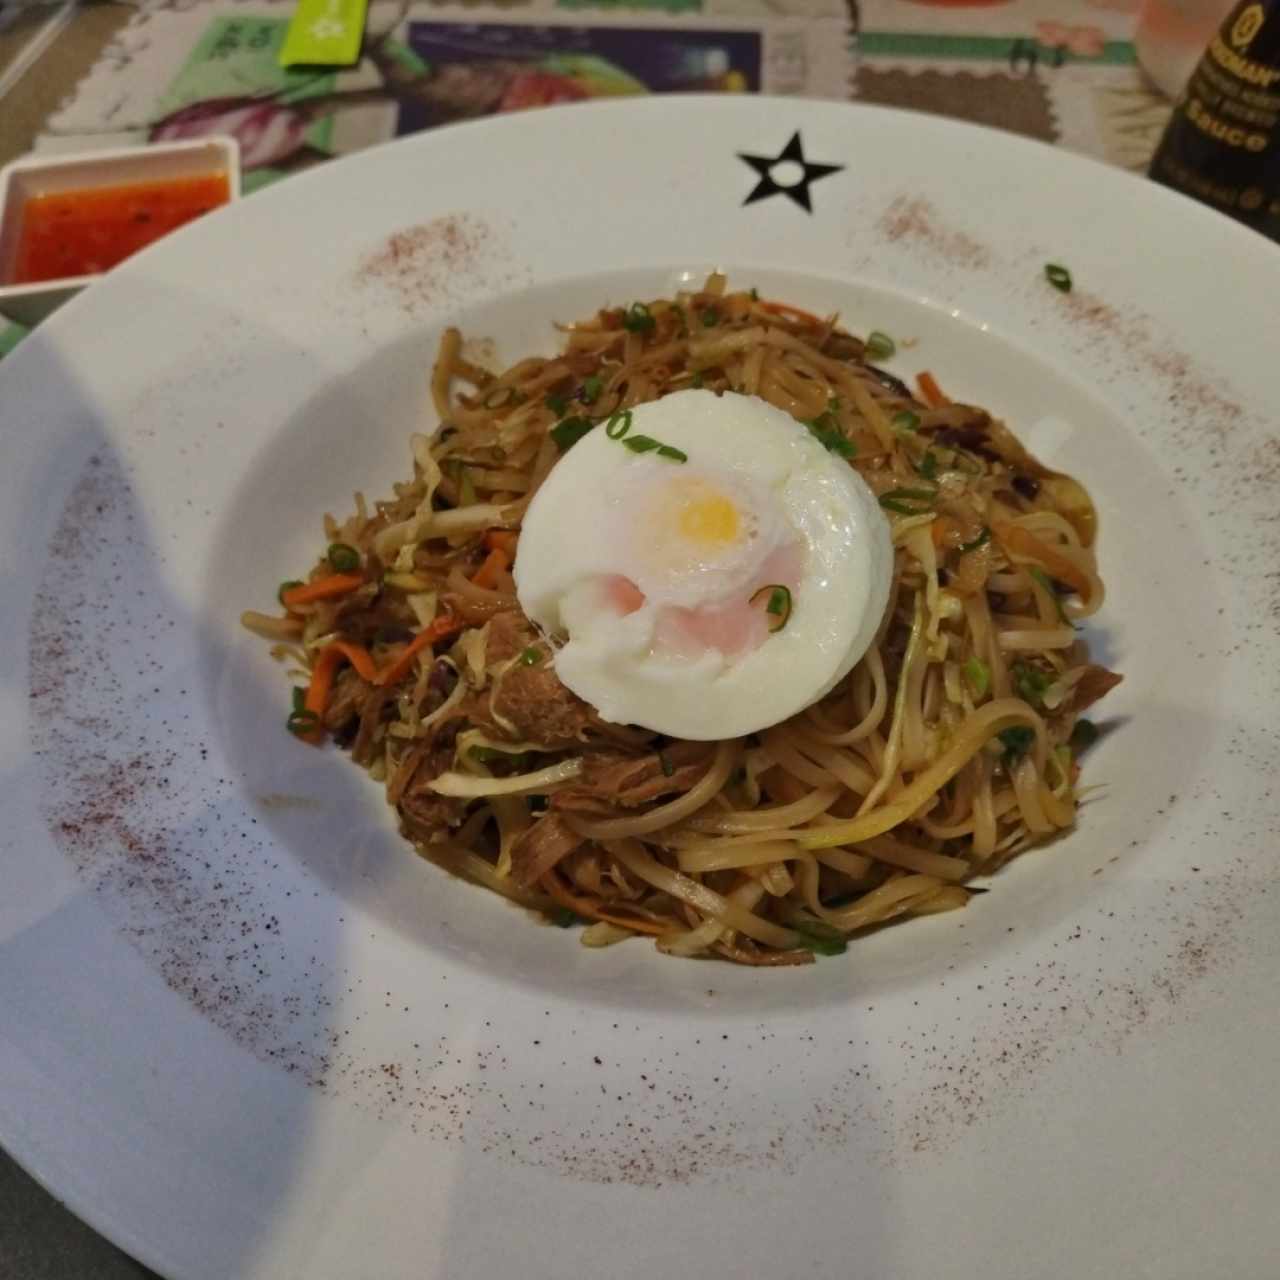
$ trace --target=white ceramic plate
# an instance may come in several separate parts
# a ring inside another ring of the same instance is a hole
[[[0,368],[3,713],[0,717],[0,1139],[89,1222],[171,1277],[549,1277],[697,1272],[734,1276],[1005,1277],[1271,1275],[1280,1247],[1274,1204],[1275,1096],[1280,611],[1280,391],[1274,349],[1280,249],[1189,202],[1118,172],[1010,137],[905,114],[794,101],[662,99],[538,112],[429,134],[295,179],[169,239],[86,292]],[[412,857],[374,787],[339,754],[303,751],[284,734],[285,680],[236,619],[310,558],[324,509],[343,510],[354,487],[378,495],[406,470],[436,336],[446,322],[494,339],[502,356],[553,347],[552,321],[668,290],[713,268],[804,306],[917,341],[892,367],[933,370],[946,390],[1004,415],[1042,457],[1085,478],[1101,509],[1108,602],[1089,640],[1127,680],[1104,704],[1109,731],[1087,765],[1097,791],[1076,835],[1014,864],[969,910],[878,932],[840,958],[781,972],[663,959],[642,941],[595,953]],[[810,184],[812,214],[784,192],[744,205],[759,176],[737,153],[776,156],[798,130],[808,162],[844,166]],[[1041,270],[1050,259],[1072,269],[1075,291],[1055,292]]]

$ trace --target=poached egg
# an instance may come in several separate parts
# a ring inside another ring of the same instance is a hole
[[[686,739],[707,740],[737,737],[776,724],[824,696],[861,658],[875,636],[888,601],[894,560],[888,525],[874,496],[856,471],[788,414],[756,397],[688,389],[636,407],[587,433],[557,462],[525,513],[514,573],[519,601],[527,616],[553,640],[558,678],[607,720]]]

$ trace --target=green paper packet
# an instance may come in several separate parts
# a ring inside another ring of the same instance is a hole
[[[279,57],[280,65],[349,66],[358,60],[363,38],[368,0],[299,0],[288,29]]]

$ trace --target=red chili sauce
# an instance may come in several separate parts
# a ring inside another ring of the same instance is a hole
[[[26,284],[101,273],[177,227],[230,200],[229,182],[225,174],[209,174],[111,187],[81,189],[36,196],[24,205],[13,284]]]

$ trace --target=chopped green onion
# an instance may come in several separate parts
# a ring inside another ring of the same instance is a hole
[[[719,317],[717,311],[713,308],[708,308],[702,312],[701,317],[702,326],[707,328],[714,327],[719,323]]]
[[[603,389],[603,379],[598,375],[593,374],[585,379],[578,397],[586,404],[593,404],[599,397]]]
[[[605,426],[605,432],[609,439],[622,442],[625,447],[638,454],[655,452],[660,456],[678,462],[687,462],[688,456],[681,450],[663,443],[655,438],[644,435],[628,436],[633,416],[631,410],[621,410],[614,413],[608,420]]]
[[[304,585],[300,580],[289,580],[281,583],[278,588],[277,597],[279,603],[284,607],[284,602],[283,597],[285,593],[294,588]]]
[[[776,633],[786,626],[792,611],[792,594],[789,588],[781,584],[769,584],[758,589],[749,599],[749,605],[756,606],[762,599],[766,600],[765,611],[768,616],[769,632]]]
[[[909,410],[902,410],[892,416],[891,425],[898,434],[918,431],[921,421],[919,415]]]
[[[674,764],[667,753],[662,750],[658,750],[658,757],[663,776],[670,778],[675,774],[675,768]]]
[[[935,454],[929,449],[923,456],[915,469],[924,479],[932,481],[936,478],[938,467],[938,461]]]
[[[632,424],[632,412],[628,410],[622,410],[614,413],[608,420],[605,427],[606,436],[612,440],[620,440],[626,435]]]
[[[987,664],[975,656],[971,656],[963,665],[962,670],[976,698],[982,698],[989,690],[991,677],[990,670]]]
[[[584,436],[593,429],[594,424],[587,417],[575,416],[563,420],[550,430],[551,437],[563,454]]]
[[[636,453],[641,454],[657,450],[661,447],[661,442],[654,438],[641,434],[642,435],[630,436],[622,441],[625,447]],[[619,436],[610,436],[616,440]]]
[[[476,504],[477,496],[469,470],[464,466],[458,466],[459,507],[464,507]]]
[[[691,387],[695,389],[701,389],[704,385],[704,378],[701,371],[698,371],[693,374],[691,381]]]
[[[334,542],[328,547],[327,558],[333,569],[339,572],[349,572],[358,568],[361,561],[359,552],[353,547],[348,544]]]
[[[846,458],[853,458],[856,454],[856,445],[844,435],[830,408],[817,417],[803,422],[812,435],[829,451]]]
[[[882,508],[904,515],[922,515],[931,509],[937,495],[936,489],[896,488],[881,495],[879,501]],[[923,506],[913,506],[912,503],[923,503]]]
[[[582,922],[579,916],[568,907],[556,907],[548,913],[549,922],[559,928],[569,928]]]
[[[1091,721],[1083,718],[1076,721],[1068,741],[1072,751],[1078,754],[1094,744],[1100,735],[1097,726]]]
[[[648,332],[654,329],[656,322],[647,304],[640,302],[634,302],[624,314],[622,322],[624,328],[629,332],[640,333]]]
[[[1053,583],[1049,577],[1042,569],[1032,566],[1028,571],[1034,580],[1045,589],[1053,602],[1060,621],[1065,625],[1074,626],[1070,618],[1066,613],[1060,597],[1054,587]]]
[[[1004,746],[1004,758],[1009,763],[1013,763],[1020,759],[1030,748],[1035,739],[1035,731],[1027,726],[1015,726],[1002,731],[997,735]]]
[[[1046,263],[1044,269],[1045,277],[1054,288],[1065,293],[1072,291],[1073,282],[1070,271],[1059,264],[1053,263]]]
[[[818,955],[829,956],[844,954],[847,949],[847,939],[839,930],[825,922],[807,918],[791,921],[789,926],[798,936],[800,946]]]
[[[305,710],[305,700],[307,689],[302,686],[294,686],[291,691],[292,712],[300,712]]]
[[[865,354],[872,359],[886,359],[893,356],[896,352],[896,344],[890,336],[881,331],[872,331],[868,336],[865,342]]]
[[[1024,701],[1036,706],[1041,705],[1044,694],[1053,682],[1053,677],[1026,663],[1014,662],[1010,668],[1015,690]]]
[[[752,301],[759,301],[759,294],[756,287],[752,287],[749,292],[749,295]]]
[[[568,396],[558,393],[548,393],[544,398],[544,406],[551,410],[558,417],[563,417],[567,411],[569,404]]]
[[[519,658],[521,665],[530,667],[537,665],[541,660],[543,656],[538,648],[534,646],[529,646],[522,651]]]
[[[286,724],[288,731],[298,736],[303,736],[316,730],[320,725],[320,717],[316,712],[304,708],[292,712],[287,719]]]
[[[961,554],[965,554],[975,550],[989,542],[992,535],[989,527],[984,526],[980,532],[975,538],[968,542],[961,544],[958,549]]]

